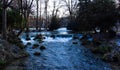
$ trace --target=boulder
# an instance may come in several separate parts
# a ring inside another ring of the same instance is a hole
[[[43,40],[43,36],[40,34],[39,34],[35,36],[34,40],[40,39]]]
[[[40,50],[45,50],[47,48],[44,46],[42,46],[41,45]]]
[[[29,42],[25,45],[31,45],[31,42]]]
[[[38,44],[34,44],[32,48],[33,49],[37,48],[38,47],[40,46]]]
[[[72,40],[73,38],[73,40],[78,39],[80,38],[76,36],[73,36]]]
[[[35,52],[34,55],[36,56],[40,56],[42,54],[39,52]]]
[[[26,37],[27,42],[28,41],[31,40],[30,37]]]
[[[51,35],[50,38],[51,36],[54,40],[55,36],[56,35]]]
[[[78,42],[73,42],[73,44],[78,44]]]

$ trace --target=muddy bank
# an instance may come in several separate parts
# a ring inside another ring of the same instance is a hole
[[[120,41],[120,40],[117,39],[119,38],[112,38],[114,39],[106,40],[100,40],[94,39],[91,41],[90,41],[86,39],[82,39],[81,42],[82,40],[82,45],[86,47],[93,53],[98,57],[105,61],[106,62],[111,64],[112,70],[119,70],[120,68],[120,47],[117,42]]]

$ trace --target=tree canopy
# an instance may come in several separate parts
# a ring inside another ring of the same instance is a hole
[[[112,29],[113,26],[115,26],[115,22],[117,21],[117,14],[118,14],[116,10],[116,6],[114,1],[112,0],[79,0],[78,8],[79,8],[77,12],[78,16],[76,18],[76,23],[74,23],[74,28],[73,30],[85,31],[89,31],[94,30],[94,32],[96,28],[99,28],[101,32],[106,32],[108,30]]]

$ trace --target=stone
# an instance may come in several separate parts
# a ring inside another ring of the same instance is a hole
[[[73,44],[78,44],[78,42],[73,42]]]
[[[34,55],[36,56],[40,56],[42,54],[39,52],[35,52]]]
[[[47,48],[44,46],[42,46],[41,45],[40,50],[45,50]]]
[[[34,39],[34,40],[39,39],[41,39],[42,41],[43,37],[40,33],[39,35],[36,35]]]
[[[31,42],[29,42],[25,45],[31,45]]]
[[[51,35],[50,37],[55,38],[55,35]]]
[[[72,40],[73,38],[73,40],[78,39],[80,38],[76,36],[73,36]]]
[[[34,44],[32,48],[33,49],[37,48],[38,47],[40,46],[38,44]]]
[[[26,37],[27,42],[28,41],[31,40],[30,37]]]

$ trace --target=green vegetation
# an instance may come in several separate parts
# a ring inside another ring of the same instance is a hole
[[[7,10],[7,29],[8,31],[12,31],[12,29],[19,29],[21,27],[21,23],[23,22],[21,21],[21,16],[20,13],[14,10]],[[2,10],[0,9],[0,19],[2,19]],[[1,29],[0,30],[2,30],[2,20],[0,20],[0,24],[1,26],[0,27]],[[1,31],[0,32],[1,32]]]

